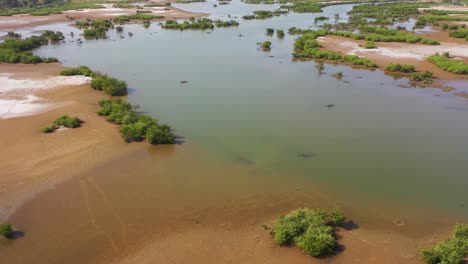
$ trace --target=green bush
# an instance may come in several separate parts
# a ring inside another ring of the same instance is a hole
[[[449,54],[447,54],[449,53],[441,55],[437,54],[433,55],[428,58],[428,61],[434,64],[445,71],[451,72],[457,74],[468,74],[468,64],[464,63],[463,61],[450,59]]]
[[[77,66],[79,67],[66,69],[61,71],[60,74],[61,75],[67,76],[80,75],[88,76],[88,77],[93,75],[93,72],[89,67],[85,66]]]
[[[277,37],[281,39],[284,38],[285,34],[283,30],[277,29],[276,32]]]
[[[43,45],[47,45],[52,39],[59,38],[60,34],[59,32],[55,33],[51,31],[47,31],[40,36],[32,36],[28,38],[24,39],[7,39],[2,43],[0,43],[0,62],[11,63],[18,63],[33,64],[46,62],[46,63],[59,61],[55,58],[45,58],[33,55],[32,50],[39,47]]]
[[[261,48],[264,50],[270,50],[271,48],[271,44],[273,44],[269,41],[265,41],[261,44]]]
[[[135,107],[119,99],[111,100],[106,99],[99,102],[100,108],[97,113],[102,116],[107,116],[108,121],[121,125],[120,132],[125,141],[129,142],[146,140],[151,144],[170,144],[174,142],[175,137],[170,127],[164,124],[160,124],[154,119],[149,116],[136,112]]]
[[[320,257],[332,254],[336,246],[335,229],[336,227],[345,223],[346,219],[340,211],[335,209],[331,210],[324,210],[318,209],[312,210],[305,208],[295,210],[284,216],[280,216],[273,228],[274,239],[277,244],[283,246],[290,246],[294,244],[313,257]]]
[[[321,226],[317,227],[309,226],[305,233],[301,236],[296,239],[296,245],[306,253],[311,256],[316,257],[321,257],[329,255],[333,253],[336,246],[336,240],[333,235],[333,228],[329,226]]]
[[[63,126],[69,128],[76,128],[80,126],[82,122],[78,117],[69,117],[68,115],[64,115],[59,117],[54,121],[54,125],[57,126]]]
[[[197,19],[199,20],[192,19],[189,21],[180,22],[180,23],[175,20],[168,20],[162,27],[165,29],[175,29],[180,30],[193,29],[200,30],[213,29],[214,25],[212,20],[207,18],[203,18],[201,19]]]
[[[112,96],[119,96],[126,95],[127,93],[127,84],[125,81],[116,79],[117,78],[110,77],[104,74],[97,73],[93,73],[93,78],[91,82],[91,87],[97,90],[100,90]]]
[[[414,72],[416,71],[414,66],[413,65],[401,64],[395,63],[391,63],[387,65],[385,70],[387,71],[394,72],[398,72],[409,73]]]
[[[415,73],[411,74],[409,78],[410,78],[411,81],[420,82],[422,82],[426,84],[432,83],[433,73],[427,70],[422,73]]]
[[[57,128],[57,127],[53,125],[51,126],[42,128],[41,131],[44,133],[53,133]]]
[[[378,48],[376,44],[373,42],[367,42],[365,45],[365,49],[376,49]]]
[[[452,237],[448,239],[441,242],[432,248],[428,249],[421,250],[420,254],[423,261],[427,264],[461,264],[465,258],[468,254],[468,224],[460,224],[455,226],[454,231]]]
[[[266,31],[266,35],[271,36],[274,34],[274,29],[272,28],[267,28]]]
[[[13,232],[12,228],[10,224],[0,224],[0,236],[2,236],[8,238],[12,237],[13,233]]]

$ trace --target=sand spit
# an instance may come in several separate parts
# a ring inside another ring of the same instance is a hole
[[[456,11],[468,11],[468,7],[458,6],[447,6],[441,5],[443,6],[435,6],[427,8],[419,8],[419,10],[439,10]]]

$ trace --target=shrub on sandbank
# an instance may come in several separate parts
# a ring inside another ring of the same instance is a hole
[[[336,239],[335,232],[337,227],[343,225],[347,218],[338,210],[334,209],[330,210],[314,209],[313,210],[305,208],[295,210],[286,215],[279,217],[272,231],[276,243],[281,246],[289,246],[296,245],[306,253],[311,256],[316,257],[323,257],[332,254],[336,247]]]

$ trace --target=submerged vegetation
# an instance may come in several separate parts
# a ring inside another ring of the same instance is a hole
[[[427,264],[461,264],[468,255],[468,224],[457,224],[453,230],[452,237],[439,243],[435,246],[433,248],[421,250],[420,254],[423,261]]]
[[[120,130],[121,135],[127,142],[142,141],[145,139],[151,144],[172,144],[175,138],[171,128],[167,125],[158,123],[158,121],[145,114],[139,113],[136,111],[138,108],[128,103],[124,102],[120,99],[111,100],[109,99],[99,101],[100,108],[97,113],[102,116],[107,116],[107,119],[113,123],[121,125]]]
[[[32,50],[41,46],[46,45],[50,42],[56,42],[62,40],[64,37],[61,32],[45,31],[42,35],[38,36],[32,36],[28,38],[24,39],[8,39],[1,43],[0,44],[0,62],[11,63],[23,63],[28,64],[45,63],[55,62],[59,61],[55,58],[46,58],[33,55]]]
[[[76,21],[74,25],[81,29],[84,29],[83,35],[87,38],[106,38],[107,36],[106,34],[108,30],[112,28],[113,24],[111,20],[107,19],[100,19],[96,20],[86,19],[87,20]]]
[[[464,61],[450,59],[450,56],[448,52],[441,55],[437,54],[433,55],[428,58],[428,61],[434,64],[445,71],[451,72],[457,74],[468,74],[468,64],[463,62]]]
[[[305,208],[295,210],[284,216],[280,216],[272,231],[276,243],[281,246],[290,246],[295,245],[301,249],[307,254],[314,257],[323,257],[333,254],[337,245],[335,232],[337,227],[341,226],[345,223],[346,217],[340,211],[335,209],[329,210],[315,209],[313,210]]]
[[[42,130],[43,133],[51,133],[62,126],[62,127],[71,128],[76,128],[81,126],[82,121],[77,117],[69,117],[68,115],[64,115],[59,117],[54,121],[52,125],[48,127],[44,127]]]

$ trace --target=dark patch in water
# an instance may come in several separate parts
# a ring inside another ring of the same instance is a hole
[[[450,110],[458,111],[463,112],[468,112],[468,108],[462,107],[448,106],[450,107],[445,107],[445,109]]]
[[[308,152],[302,152],[304,153],[299,153],[298,156],[302,158],[307,159],[312,158],[318,156],[314,153]]]
[[[255,164],[255,162],[249,159],[243,157],[239,157],[236,161],[241,164],[249,166],[251,166]]]
[[[335,106],[334,104],[330,104],[326,105],[327,108],[331,108]]]
[[[189,82],[187,80],[183,80],[179,82],[182,84],[185,84]]]

